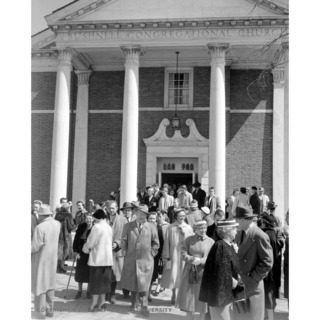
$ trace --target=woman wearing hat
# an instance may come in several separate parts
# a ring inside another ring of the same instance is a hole
[[[162,254],[163,265],[164,265],[163,271],[163,275],[161,281],[161,286],[164,288],[172,289],[171,304],[175,304],[176,296],[176,291],[179,287],[181,279],[181,271],[183,268],[185,263],[182,258],[181,247],[181,242],[193,234],[193,228],[185,222],[186,214],[183,209],[180,209],[175,212],[175,220],[172,224],[168,226],[165,236],[164,240],[164,244]]]
[[[83,247],[83,252],[89,254],[88,264],[90,267],[90,277],[89,281],[90,291],[92,295],[92,304],[88,311],[106,311],[105,297],[106,293],[111,293],[111,283],[112,271],[111,266],[113,265],[112,244],[112,230],[105,220],[105,213],[102,209],[98,209],[93,215],[95,223],[87,240]]]
[[[209,305],[211,320],[230,320],[232,316],[233,288],[236,288],[238,283],[239,265],[237,254],[232,243],[236,237],[238,223],[233,219],[228,219],[226,220],[221,220],[217,222],[217,231],[220,239],[216,241],[210,251],[205,264],[199,297],[200,301],[205,302]]]
[[[87,240],[92,228],[93,224],[93,219],[91,215],[86,215],[86,221],[80,224],[77,229],[76,232],[73,244],[73,249],[74,253],[78,256],[76,272],[75,273],[75,281],[78,282],[78,291],[74,299],[79,299],[82,294],[82,283],[89,283],[90,273],[90,268],[88,264],[89,254],[84,253],[82,250],[83,246]],[[91,295],[89,291],[89,284],[87,290],[87,297],[91,299]]]
[[[66,273],[66,269],[64,267],[64,263],[67,258],[72,256],[72,246],[71,231],[75,229],[76,227],[74,224],[72,216],[70,210],[70,205],[66,203],[63,203],[59,211],[55,216],[55,220],[60,221],[60,230],[58,248],[58,254],[57,273]]]
[[[195,313],[200,313],[200,319],[203,320],[207,311],[207,304],[198,300],[204,267],[209,252],[214,243],[214,241],[206,235],[207,226],[207,222],[203,220],[200,220],[194,223],[195,235],[189,237],[183,241],[181,249],[183,259],[186,263],[183,270],[180,283],[176,306],[180,308],[180,310],[186,311],[188,319],[192,319]],[[198,279],[197,283],[189,283],[189,275],[190,271],[195,265],[198,275]]]

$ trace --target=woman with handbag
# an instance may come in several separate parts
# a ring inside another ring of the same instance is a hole
[[[183,259],[186,263],[183,270],[180,283],[177,300],[176,307],[179,307],[181,311],[186,311],[188,319],[193,319],[195,313],[200,313],[200,320],[203,320],[207,311],[207,304],[198,300],[202,276],[207,257],[210,250],[215,241],[206,235],[207,227],[207,222],[204,220],[200,220],[195,222],[194,226],[195,230],[195,235],[191,236],[184,240],[181,247]]]
[[[238,223],[233,219],[226,219],[217,222],[217,231],[220,239],[215,242],[209,253],[204,270],[200,291],[199,298],[200,301],[208,303],[211,317],[212,320],[230,320],[232,317],[233,304],[234,298],[234,291],[241,291],[239,290],[240,285],[238,285],[239,263],[235,248],[232,243],[236,237]]]

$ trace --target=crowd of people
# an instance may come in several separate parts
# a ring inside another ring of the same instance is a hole
[[[74,298],[79,300],[83,293],[83,283],[87,284],[86,296],[91,302],[88,312],[106,311],[108,303],[116,304],[116,289],[122,290],[123,298],[131,300],[130,310],[148,317],[150,312],[148,306],[153,296],[157,296],[165,290],[171,290],[170,304],[186,312],[187,319],[194,319],[196,314],[200,314],[200,319],[222,320],[239,319],[265,320],[265,316],[270,320],[274,320],[274,312],[281,284],[282,260],[284,255],[284,294],[288,299],[288,255],[289,241],[288,222],[284,226],[276,213],[276,204],[264,193],[264,189],[255,187],[234,189],[231,195],[223,201],[216,196],[214,188],[210,186],[208,196],[198,181],[189,188],[185,185],[173,186],[166,184],[160,189],[157,183],[137,192],[137,198],[118,207],[117,193],[113,192],[108,200],[96,204],[90,199],[87,211],[83,200],[76,201],[77,211],[73,217],[71,211],[72,203],[65,198],[60,198],[60,204],[53,213],[50,207],[39,200],[33,202],[31,218],[32,270],[32,291],[35,297],[36,317],[40,319],[53,316],[55,273],[65,273],[66,260],[72,258],[77,261],[75,271],[75,280],[78,284],[78,291]]]

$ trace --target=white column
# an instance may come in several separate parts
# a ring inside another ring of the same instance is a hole
[[[284,137],[285,141],[284,158],[285,171],[284,182],[284,219],[289,207],[289,65],[288,61],[289,47],[288,41],[282,44],[283,53],[284,71]]]
[[[57,70],[55,101],[52,151],[51,168],[50,195],[50,205],[53,210],[59,203],[59,199],[66,196],[67,190],[68,160],[69,147],[70,103],[70,82],[72,67],[71,61],[72,57],[72,51],[68,49],[59,52],[58,60],[59,62]]]
[[[284,220],[284,211],[285,189],[285,171],[284,152],[285,148],[284,125],[285,118],[284,109],[284,68],[278,68],[273,69],[273,83],[274,87],[273,96],[273,200],[277,205],[276,214],[283,223]]]
[[[77,104],[76,113],[75,133],[74,152],[73,179],[73,186],[72,201],[74,205],[72,207],[72,211],[73,217],[77,210],[76,201],[81,200],[85,201],[86,197],[86,188],[87,166],[87,156],[88,134],[88,120],[89,82],[89,78],[92,72],[89,70],[82,70],[80,71],[75,71],[77,75],[78,79]]]
[[[223,204],[225,200],[226,163],[226,120],[225,111],[226,107],[225,90],[225,54],[229,44],[212,44],[208,44],[208,48],[211,55],[210,101],[209,140],[209,187],[214,187],[216,195],[220,198],[221,203]]]
[[[139,57],[143,52],[141,46],[126,46],[121,48],[125,55],[125,73],[124,96],[123,114],[122,135],[121,164],[120,205],[126,201],[132,201],[136,199],[137,187],[138,150],[138,138],[139,116]]]

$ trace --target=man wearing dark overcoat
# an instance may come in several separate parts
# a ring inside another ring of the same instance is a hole
[[[251,187],[252,193],[249,200],[251,206],[254,214],[256,214],[258,217],[259,220],[260,216],[260,200],[257,189],[256,185]]]
[[[131,311],[135,311],[135,303],[137,294],[138,292],[142,302],[142,306],[141,313],[146,316],[149,316],[148,301],[148,294],[153,272],[154,262],[154,258],[157,254],[159,247],[159,242],[157,229],[154,224],[147,222],[148,208],[146,205],[139,205],[134,208],[137,218],[137,219],[124,225],[121,244],[121,248],[124,252],[124,262],[121,279],[122,288],[131,291]]]
[[[263,280],[269,273],[273,265],[273,254],[268,235],[254,224],[253,219],[257,215],[252,213],[252,209],[238,207],[235,218],[239,224],[238,230],[239,230],[235,240],[239,248],[238,255],[240,266],[240,275],[245,287],[246,294],[250,301],[250,315],[252,320],[264,320],[265,301],[264,292],[264,285]]]
[[[32,265],[31,269],[32,273],[32,291],[35,296],[35,310],[37,319],[46,319],[46,316],[53,317],[54,292],[56,284],[56,270],[58,254],[58,245],[60,229],[60,223],[52,218],[52,213],[49,205],[42,204],[38,211],[39,223],[35,228],[31,244],[31,251]]]
[[[206,192],[202,189],[201,188],[201,183],[197,181],[193,184],[193,186],[195,189],[192,194],[193,199],[198,201],[198,208],[201,209],[205,204]]]

